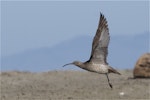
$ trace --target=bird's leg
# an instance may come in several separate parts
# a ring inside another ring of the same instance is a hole
[[[110,87],[113,88],[112,84],[111,84],[109,79],[108,74],[106,74],[108,82]]]

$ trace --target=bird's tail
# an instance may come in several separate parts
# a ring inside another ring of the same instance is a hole
[[[108,68],[109,73],[114,73],[120,75],[121,75],[118,71],[113,68],[109,66],[109,70]]]

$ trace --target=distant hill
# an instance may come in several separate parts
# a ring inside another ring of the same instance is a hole
[[[89,59],[91,51],[91,48],[93,37],[87,36],[80,36],[61,43],[52,47],[39,48],[39,49],[28,50],[24,52],[9,56],[4,57],[0,58],[2,59],[1,65],[2,65],[1,71],[12,70],[20,70],[37,72],[38,71],[58,70],[67,69],[76,69],[76,67],[71,66],[65,67],[67,68],[62,68],[62,65],[69,63],[75,60],[85,61]],[[112,36],[110,41],[108,59],[109,64],[113,66],[112,67],[120,69],[132,69],[138,58],[144,53],[149,51],[149,33],[142,33],[144,34],[140,34],[131,36],[121,36],[123,35],[117,36]]]

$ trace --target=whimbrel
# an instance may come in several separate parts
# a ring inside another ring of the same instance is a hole
[[[110,82],[108,75],[109,73],[113,73],[121,75],[118,71],[113,68],[107,63],[108,47],[110,38],[109,34],[109,30],[106,18],[104,16],[101,12],[100,15],[100,16],[98,28],[96,32],[96,34],[93,40],[92,46],[91,55],[89,60],[85,62],[75,61],[71,63],[67,64],[66,63],[63,67],[67,65],[68,65],[72,64],[77,66],[83,69],[88,71],[97,73],[101,74],[105,74],[106,76],[110,87],[113,88],[112,84]]]

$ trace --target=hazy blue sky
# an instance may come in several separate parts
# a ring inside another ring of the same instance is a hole
[[[8,2],[1,1],[1,38],[2,44],[1,42],[2,54],[3,56],[10,55],[30,49],[53,46],[63,41],[82,35],[87,35],[94,36],[96,31],[100,13],[101,12],[104,14],[108,21],[111,36],[112,35],[134,35],[149,31],[149,1],[92,1],[76,1],[78,2],[73,1],[69,2],[69,1],[28,1],[11,1],[13,2],[7,1]]]

